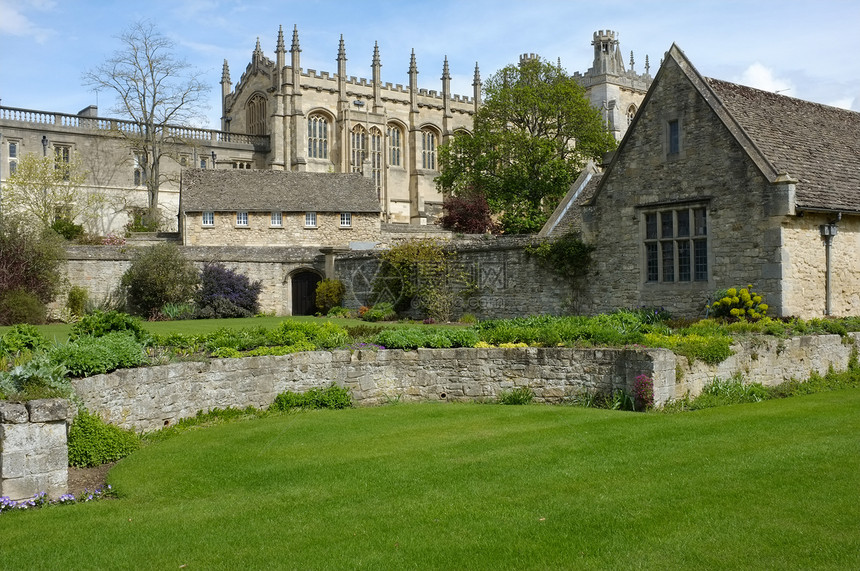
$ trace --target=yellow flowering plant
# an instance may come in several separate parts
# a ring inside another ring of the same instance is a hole
[[[716,300],[710,307],[714,317],[732,317],[738,319],[758,320],[765,316],[769,307],[764,301],[762,296],[755,292],[751,284],[742,288],[732,287],[725,290],[718,291],[715,296]]]

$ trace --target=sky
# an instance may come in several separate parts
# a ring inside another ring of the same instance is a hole
[[[116,116],[109,111],[115,102],[108,92],[95,93],[83,85],[82,74],[95,68],[120,48],[117,37],[135,21],[149,20],[175,44],[175,54],[196,69],[201,80],[211,86],[203,126],[219,128],[222,61],[227,60],[234,85],[239,81],[258,39],[265,55],[273,60],[279,25],[283,26],[288,50],[294,25],[298,28],[302,68],[335,73],[338,42],[342,34],[347,48],[347,75],[370,78],[374,41],[379,43],[383,82],[407,85],[410,53],[415,50],[421,88],[441,91],[442,60],[448,56],[453,93],[470,96],[476,62],[484,78],[528,52],[561,64],[569,73],[586,71],[593,62],[592,35],[597,30],[616,30],[626,67],[633,51],[635,71],[643,73],[647,54],[654,76],[664,54],[675,42],[703,75],[860,112],[860,3],[856,0],[685,0],[588,0],[367,0],[363,2],[324,0],[243,1],[239,0],[152,0],[137,2],[62,0],[0,0],[0,106],[75,114],[89,105],[99,105],[99,116]]]

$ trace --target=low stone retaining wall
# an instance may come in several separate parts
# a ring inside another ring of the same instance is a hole
[[[374,405],[394,401],[453,401],[494,399],[503,391],[522,386],[532,388],[537,402],[558,403],[584,391],[607,393],[620,388],[632,393],[634,378],[642,373],[654,379],[655,404],[660,405],[688,394],[695,397],[706,383],[716,378],[727,379],[740,372],[746,380],[774,386],[791,378],[806,379],[812,370],[824,374],[829,367],[843,371],[860,336],[856,332],[845,343],[838,335],[814,336],[789,339],[756,338],[735,346],[736,354],[717,366],[687,360],[665,349],[621,348],[585,349],[561,348],[480,348],[361,351],[304,352],[284,356],[222,359],[126,370],[74,381],[75,390],[87,408],[102,415],[108,422],[137,430],[155,430],[206,409],[231,407],[267,407],[278,394],[287,390],[298,392],[335,383],[351,390],[357,405]]]
[[[501,391],[527,385],[535,392],[537,402],[558,402],[580,392],[610,392],[616,389],[631,390],[633,379],[639,374],[665,376],[654,368],[674,369],[674,357],[670,351],[659,350],[536,348],[460,348],[449,349],[307,352],[275,357],[253,357],[182,363],[155,367],[124,370],[74,381],[75,391],[89,410],[99,412],[109,423],[145,431],[157,429],[204,410],[219,407],[267,407],[277,394],[289,390],[298,392],[335,383],[351,390],[358,406],[382,404],[397,399],[401,401],[453,401],[494,399]]]
[[[68,404],[64,399],[41,399],[24,403],[0,402],[0,496],[7,496],[12,500],[20,500],[33,497],[36,493],[45,492],[54,499],[67,492],[68,467],[67,428]]]

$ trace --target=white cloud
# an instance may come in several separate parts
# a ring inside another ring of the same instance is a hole
[[[56,2],[49,0],[34,0],[28,3],[11,2],[7,0],[0,0],[0,13],[4,14],[0,22],[0,34],[22,37],[32,37],[39,43],[43,43],[55,34],[54,30],[38,26],[24,13],[25,9],[30,7],[43,12],[53,10],[56,6]]]
[[[777,92],[791,92],[794,88],[793,83],[789,80],[776,77],[773,71],[760,63],[756,62],[748,67],[742,74],[739,81],[741,84],[766,91]],[[791,93],[786,94],[791,95]]]
[[[845,97],[830,102],[827,104],[834,107],[838,107],[843,109],[850,110],[854,109],[854,104],[857,98]]]

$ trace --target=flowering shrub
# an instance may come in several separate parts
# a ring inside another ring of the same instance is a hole
[[[763,300],[762,296],[752,290],[752,285],[749,285],[745,288],[738,289],[734,287],[718,292],[716,296],[717,300],[711,306],[715,317],[734,317],[739,319],[746,318],[754,320],[761,319],[766,313],[769,307]]]
[[[644,374],[640,374],[634,379],[633,394],[638,410],[644,410],[653,407],[654,402],[653,379]]]

